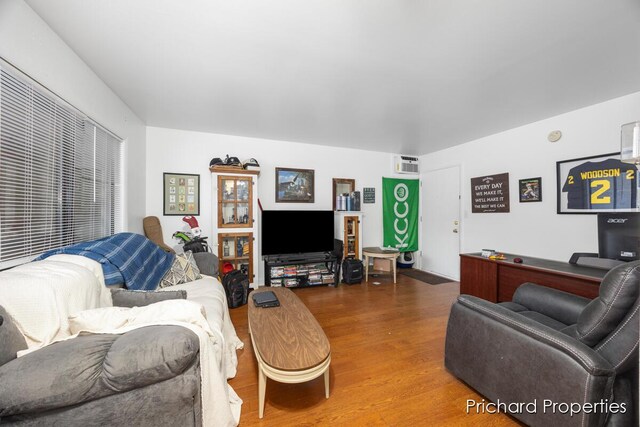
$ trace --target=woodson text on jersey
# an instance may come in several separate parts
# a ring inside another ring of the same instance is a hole
[[[570,170],[562,189],[568,196],[568,209],[637,209],[638,177],[638,171],[635,165],[625,163],[617,159],[608,159],[600,162],[592,162],[588,161],[574,167]]]

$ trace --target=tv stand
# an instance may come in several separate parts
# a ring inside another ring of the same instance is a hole
[[[336,279],[335,275],[337,263],[337,257],[330,252],[322,252],[320,253],[294,254],[288,254],[268,256],[264,256],[265,268],[265,285],[276,287],[280,286],[292,288],[328,285],[336,285]]]

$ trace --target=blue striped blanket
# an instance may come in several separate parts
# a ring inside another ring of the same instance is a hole
[[[172,265],[175,255],[164,251],[144,236],[132,233],[120,233],[97,240],[80,243],[49,251],[39,256],[36,260],[41,260],[56,254],[68,254],[84,256],[101,263],[106,285],[124,283],[127,288],[133,290],[155,290],[164,275]]]

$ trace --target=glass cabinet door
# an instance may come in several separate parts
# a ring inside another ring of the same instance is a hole
[[[345,216],[344,219],[344,234],[345,256],[352,256],[356,258],[360,258],[359,249],[359,228],[358,224],[359,218],[354,216]]]
[[[230,228],[251,228],[253,225],[252,210],[252,177],[218,176],[218,226]]]
[[[229,265],[234,269],[240,270],[248,276],[250,282],[253,282],[252,259],[253,233],[226,233],[218,235],[218,243],[219,273],[221,277],[224,277],[226,266],[227,270]]]

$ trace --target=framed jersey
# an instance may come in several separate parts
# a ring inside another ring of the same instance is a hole
[[[557,213],[562,214],[593,214],[603,212],[640,212],[640,182],[638,166],[620,161],[620,153],[602,155],[562,161],[557,162]]]

